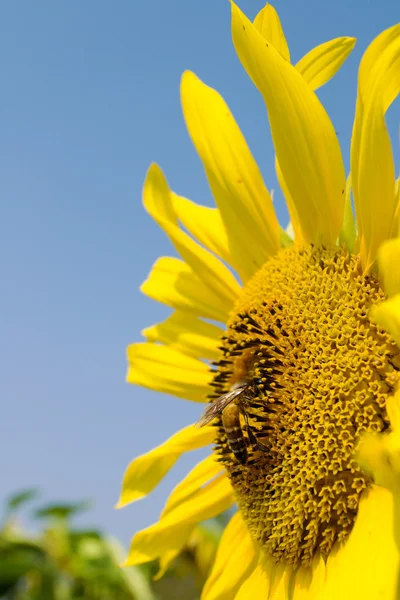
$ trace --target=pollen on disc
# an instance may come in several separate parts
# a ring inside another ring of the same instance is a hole
[[[369,320],[368,311],[372,305],[384,299],[384,294],[373,277],[363,275],[357,258],[338,248],[311,247],[300,249],[293,247],[282,251],[272,259],[247,283],[232,313],[222,340],[221,357],[214,376],[212,400],[226,392],[235,381],[257,381],[257,394],[247,404],[246,412],[252,435],[261,442],[263,450],[252,442],[242,422],[248,453],[247,463],[241,466],[232,453],[220,418],[216,421],[218,436],[215,450],[226,467],[236,494],[237,501],[251,533],[262,549],[278,562],[284,560],[294,564],[310,564],[317,550],[326,558],[335,543],[345,541],[355,521],[360,494],[372,483],[353,458],[358,439],[365,432],[382,432],[388,429],[389,423],[385,402],[399,380],[400,357],[398,348],[389,335]]]

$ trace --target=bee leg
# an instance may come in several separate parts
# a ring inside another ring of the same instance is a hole
[[[246,429],[250,443],[250,444],[254,446],[258,449],[264,452],[268,452],[269,448],[260,442],[256,437],[249,423],[247,413],[243,410],[243,414],[246,426]]]
[[[266,445],[261,442],[256,438],[254,439],[256,440],[255,444],[258,449],[264,452],[269,452],[270,450]],[[253,435],[255,438],[254,434]]]

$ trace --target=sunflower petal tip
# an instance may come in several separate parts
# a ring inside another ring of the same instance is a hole
[[[188,83],[197,79],[197,77],[194,72],[189,69],[187,69],[182,73],[181,78],[181,87]]]
[[[146,327],[142,329],[141,328],[140,335],[143,337],[147,340],[149,341],[149,338],[148,340],[149,333],[152,329],[152,327]]]
[[[125,507],[130,504],[134,503],[142,498],[146,495],[136,491],[132,493],[132,491],[128,492],[128,494],[124,493],[124,491],[122,491],[121,495],[114,507],[114,508],[118,510]]]
[[[146,278],[139,287],[139,290],[140,292],[145,294],[146,283],[148,279],[149,278]]]
[[[156,162],[152,162],[149,166],[148,170],[147,170],[145,182],[146,183],[149,178],[156,175],[160,175],[163,176],[163,172],[160,166]]]
[[[159,165],[156,162],[152,161],[148,166],[148,167],[146,171],[143,186],[144,189],[149,179],[149,178],[154,171],[156,169],[160,169]]]

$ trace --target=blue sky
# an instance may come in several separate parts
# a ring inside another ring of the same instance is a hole
[[[167,493],[202,453],[185,457],[150,498],[121,511],[114,511],[123,471],[132,458],[166,439],[177,429],[197,419],[202,407],[125,384],[125,346],[140,339],[140,329],[164,318],[170,311],[141,295],[138,289],[158,255],[173,255],[166,238],[141,207],[141,186],[150,161],[159,162],[174,190],[201,203],[212,202],[199,160],[185,130],[179,102],[179,75],[188,68],[222,93],[242,128],[270,188],[277,188],[273,165],[273,154],[264,104],[236,58],[230,38],[230,4],[224,0],[169,0],[107,2],[102,0],[21,2],[0,4],[0,116],[1,124],[0,153],[1,241],[2,249],[0,310],[1,330],[0,342],[2,417],[0,422],[2,497],[21,487],[40,485],[44,500],[93,498],[96,506],[85,521],[98,524],[127,543],[132,532],[156,520]],[[358,37],[356,49],[335,79],[319,92],[337,130],[347,162],[355,98],[357,65],[364,49],[374,36],[400,19],[398,0],[336,2],[276,0],[294,62],[315,45],[342,34]],[[388,120],[398,156],[397,130],[399,102],[390,109]],[[254,0],[242,0],[240,6],[252,19],[263,4]],[[277,192],[278,217],[286,224],[286,212]]]

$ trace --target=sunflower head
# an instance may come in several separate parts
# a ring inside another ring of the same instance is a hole
[[[284,249],[267,263],[246,285],[232,312],[223,340],[221,360],[212,385],[218,398],[236,380],[256,381],[256,392],[242,399],[242,424],[249,452],[247,463],[243,467],[235,458],[221,420],[218,424],[217,453],[228,471],[243,516],[253,536],[264,550],[278,562],[284,560],[294,564],[310,564],[317,551],[326,559],[336,541],[345,542],[352,528],[357,514],[360,495],[372,482],[360,469],[354,457],[357,442],[364,432],[384,432],[390,428],[385,399],[393,393],[399,378],[400,354],[389,334],[368,319],[369,308],[385,299],[376,278],[362,273],[359,258],[341,248],[310,247]]]
[[[238,510],[226,528],[201,600],[288,599],[395,599],[400,561],[398,516],[400,512],[400,295],[400,189],[384,115],[400,90],[400,24],[383,32],[368,46],[359,68],[357,97],[350,152],[350,172],[347,177],[336,132],[315,91],[336,73],[354,46],[353,38],[337,38],[315,48],[294,65],[276,10],[267,4],[252,24],[232,1],[232,39],[240,61],[265,101],[276,155],[276,175],[288,207],[294,240],[280,227],[269,192],[242,133],[223,98],[188,71],[181,78],[181,100],[186,125],[203,165],[217,207],[203,207],[171,191],[160,168],[152,164],[144,185],[144,206],[166,233],[181,258],[159,258],[142,287],[143,293],[175,309],[166,321],[143,330],[146,342],[128,347],[128,381],[193,401],[210,403],[198,427],[188,426],[158,447],[133,461],[125,473],[120,506],[149,494],[183,452],[214,443],[212,454],[198,464],[172,492],[158,522],[134,536],[127,564],[136,564],[159,557],[161,574],[187,542],[196,524],[237,504]]]

